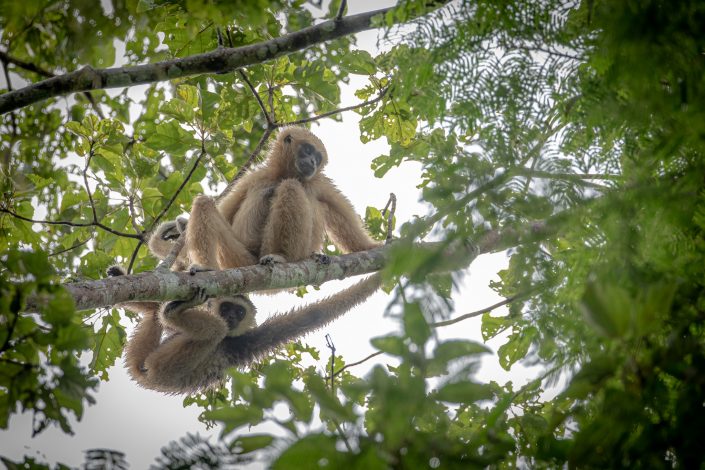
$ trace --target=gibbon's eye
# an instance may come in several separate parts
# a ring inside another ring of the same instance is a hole
[[[293,140],[293,139],[291,135],[287,135],[284,139],[285,143],[290,144]]]
[[[306,143],[301,146],[302,151],[304,155],[309,156],[315,154],[315,147],[308,143]]]
[[[247,312],[245,308],[240,304],[228,301],[225,301],[220,304],[219,309],[219,313],[221,317],[225,320],[227,324],[229,329],[235,328],[245,317]]]

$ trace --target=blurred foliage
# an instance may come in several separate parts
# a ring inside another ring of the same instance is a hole
[[[420,187],[430,215],[400,225],[402,236],[389,263],[389,274],[402,277],[390,310],[398,313],[400,331],[371,341],[395,366],[375,366],[363,379],[350,373],[341,357],[333,357],[334,380],[310,364],[329,362],[315,350],[295,343],[247,371],[233,370],[227,386],[185,399],[185,405],[201,406],[203,421],[224,425],[218,444],[191,436],[168,445],[157,462],[158,468],[213,467],[262,458],[276,468],[326,467],[357,468],[614,468],[700,468],[705,457],[698,435],[705,417],[705,118],[705,5],[695,1],[455,1],[435,11],[430,2],[414,0],[377,19],[388,44],[378,56],[356,49],[352,38],[341,38],[245,70],[271,119],[278,124],[311,117],[340,107],[340,88],[353,73],[369,79],[355,94],[360,101],[380,99],[359,109],[361,141],[386,138],[391,150],[372,162],[377,177],[410,160],[422,164]],[[119,261],[140,272],[156,266],[138,239],[158,222],[188,211],[193,196],[232,179],[252,151],[269,124],[259,102],[239,73],[202,76],[109,93],[100,91],[45,101],[2,116],[0,142],[0,426],[6,428],[14,412],[33,412],[35,434],[53,423],[70,433],[69,414],[80,418],[99,379],[105,380],[126,341],[120,311],[77,312],[60,284],[79,278],[100,278],[107,266]],[[185,57],[217,48],[219,31],[226,47],[256,43],[334,16],[340,2],[325,3],[321,9],[298,0],[248,2],[117,0],[107,3],[2,0],[0,4],[0,60],[14,87],[85,66],[108,67]],[[429,275],[444,263],[439,252],[415,252],[412,243],[429,236],[448,244],[477,239],[492,230],[514,231],[538,223],[547,228],[545,237],[521,239],[509,250],[509,265],[492,286],[504,297],[516,296],[506,314],[486,313],[482,316],[483,339],[504,338],[493,359],[508,371],[519,362],[541,365],[542,372],[524,386],[479,382],[473,378],[487,347],[466,340],[439,341],[428,323],[452,311],[453,275]],[[377,208],[367,210],[368,224],[379,239],[386,234],[386,219]],[[22,315],[25,298],[34,291],[46,301],[40,315]],[[252,433],[248,428],[263,422],[278,423],[281,434]],[[103,462],[111,451],[90,451],[87,461]],[[24,468],[49,468],[28,457]],[[410,26],[393,26],[417,16]]]

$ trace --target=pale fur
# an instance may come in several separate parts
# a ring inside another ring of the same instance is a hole
[[[233,268],[255,263],[267,257],[279,261],[299,261],[321,251],[326,233],[342,252],[362,251],[381,245],[369,236],[350,202],[321,171],[327,162],[328,155],[321,141],[308,130],[298,127],[288,127],[281,130],[271,147],[264,164],[245,176],[216,206],[208,197],[200,196],[195,199],[186,233],[187,256],[196,264],[209,268]],[[297,156],[305,144],[311,144],[322,158],[311,177],[304,176],[297,168]]]
[[[162,260],[169,255],[174,244],[174,240],[164,238],[165,234],[169,234],[180,233],[180,228],[177,221],[168,221],[162,223],[152,232],[148,241],[148,247],[153,255],[159,259]],[[187,269],[191,263],[186,249],[182,249],[175,261],[171,269],[174,271],[183,271]]]
[[[170,394],[193,393],[222,382],[227,368],[247,366],[284,345],[328,324],[365,300],[377,290],[381,283],[381,274],[375,274],[334,295],[310,305],[272,316],[260,326],[255,326],[256,308],[245,298],[240,296],[211,300],[208,305],[194,306],[200,299],[189,302],[169,302],[161,305],[157,302],[131,302],[120,305],[144,316],[125,347],[125,363],[132,378],[143,387]],[[233,329],[229,330],[226,323],[217,312],[221,302],[237,302],[246,307],[247,316]]]

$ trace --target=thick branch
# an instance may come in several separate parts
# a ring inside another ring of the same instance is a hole
[[[76,92],[103,89],[125,87],[174,79],[206,73],[220,73],[233,71],[246,66],[263,62],[304,49],[310,46],[373,28],[372,18],[386,13],[391,8],[387,8],[331,20],[260,43],[234,48],[219,48],[213,51],[188,57],[143,65],[103,69],[94,69],[89,66],[67,74],[50,78],[18,90],[0,95],[0,115],[49,98]]]
[[[116,277],[100,280],[71,283],[64,285],[74,299],[78,310],[94,309],[134,300],[146,301],[184,300],[191,297],[197,288],[203,288],[208,295],[215,296],[295,287],[303,285],[319,285],[325,282],[378,271],[384,267],[391,251],[404,241],[399,241],[373,250],[332,257],[330,264],[321,264],[313,260],[276,265],[272,267],[258,265],[221,271],[207,272],[191,275],[187,272],[150,272]],[[444,248],[444,243],[419,243],[410,246],[417,251],[433,250],[448,263],[439,263],[439,270],[460,269],[469,265],[478,254],[500,251],[516,245],[519,241],[530,242],[550,236],[555,229],[553,223],[536,222],[521,230],[513,229],[502,232],[494,230],[483,235],[477,244],[454,243]],[[39,311],[46,300],[33,296],[28,299],[26,311]]]

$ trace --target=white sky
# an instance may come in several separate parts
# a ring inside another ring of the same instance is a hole
[[[195,407],[182,408],[182,397],[167,396],[140,388],[128,379],[120,360],[110,371],[110,381],[101,384],[96,396],[97,404],[86,409],[82,421],[73,425],[75,436],[68,436],[53,426],[32,440],[30,413],[11,417],[9,430],[0,431],[0,454],[18,460],[27,455],[38,457],[40,461],[58,462],[79,467],[84,460],[83,451],[94,448],[106,448],[123,451],[132,469],[147,468],[160,453],[161,447],[190,433],[217,436],[219,429],[208,430],[196,419],[202,410]],[[357,115],[349,111],[341,124],[326,119],[312,129],[323,141],[328,150],[330,161],[325,171],[351,200],[359,214],[363,215],[367,205],[383,208],[390,192],[394,192],[398,199],[396,215],[398,227],[415,215],[426,215],[426,209],[419,201],[421,192],[415,188],[420,180],[421,165],[407,162],[392,170],[382,180],[374,178],[370,166],[372,159],[389,151],[386,142],[382,140],[363,145],[360,141]],[[382,316],[390,299],[381,292],[328,327],[308,336],[305,341],[319,349],[322,357],[319,366],[323,371],[330,356],[323,337],[329,333],[338,351],[348,363],[358,361],[374,351],[368,340],[399,330],[398,323]],[[455,316],[480,309],[502,300],[487,285],[506,264],[506,254],[482,255],[468,269],[458,292],[453,295],[456,307]],[[312,302],[355,282],[351,279],[326,283],[320,291],[301,299],[291,294],[272,296],[254,296],[253,300],[258,307],[260,323],[269,313],[286,311],[295,305]],[[502,383],[512,379],[516,387],[533,375],[530,370],[516,365],[510,374],[499,367],[496,356],[487,356],[476,378],[480,381],[494,380]],[[436,330],[440,339],[459,338],[481,341],[480,319],[476,318]],[[351,0],[350,14],[388,6],[391,1]],[[350,86],[343,89],[342,106],[358,103],[352,92],[365,83],[364,77],[356,77]],[[377,32],[358,33],[358,47],[375,54]],[[354,374],[363,375],[376,364],[395,363],[391,358],[382,355],[350,370]],[[275,432],[273,424],[252,428],[252,432]],[[504,336],[487,344],[495,351],[503,342]],[[260,461],[249,468],[262,468],[264,464]],[[505,313],[501,308],[494,315]]]

